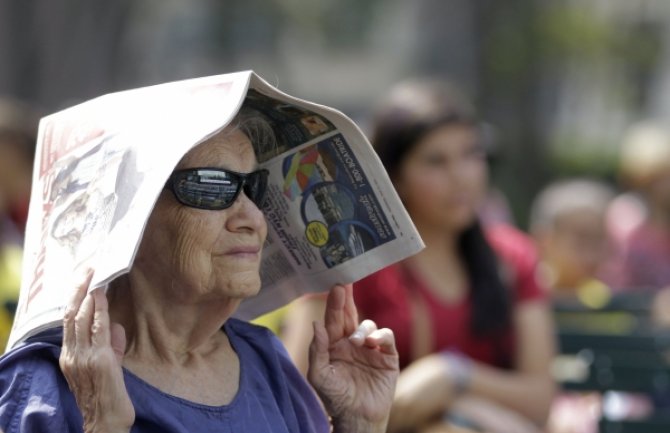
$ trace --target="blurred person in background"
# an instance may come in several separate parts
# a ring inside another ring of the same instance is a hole
[[[611,244],[606,227],[606,216],[615,193],[605,182],[584,178],[571,178],[554,181],[541,190],[531,206],[529,229],[538,247],[540,262],[537,278],[550,288],[554,305],[574,306],[575,302],[594,309],[603,307],[611,300],[612,290],[601,276],[611,251]],[[598,421],[603,409],[602,395],[598,392],[575,392],[563,391],[554,399],[547,428],[549,433],[594,433],[598,431]],[[567,322],[575,326],[583,326],[579,316],[571,323],[569,318],[557,316],[557,325],[561,326]],[[618,315],[607,315],[606,326],[612,326],[612,321],[629,318]],[[588,326],[598,326],[601,322],[593,323],[591,319]]]
[[[619,285],[622,290],[647,290],[654,292],[670,285],[670,132],[659,124],[645,122],[631,126],[622,143],[620,158],[620,174],[623,182],[638,192],[643,201],[646,211],[637,225],[632,228],[622,243],[622,265],[623,274]]]
[[[0,347],[3,352],[10,331],[20,288],[22,245],[27,215],[31,184],[31,178],[38,119],[36,113],[28,106],[17,101],[0,99]]]
[[[643,291],[653,296],[650,308],[652,323],[659,328],[670,328],[670,130],[657,122],[647,121],[632,125],[622,143],[620,158],[620,171],[622,182],[632,187],[640,196],[644,205],[644,211],[641,215],[640,222],[632,229],[622,244],[622,253],[621,266],[623,273],[620,289],[624,291]],[[670,405],[670,394],[664,392],[653,395],[656,407],[667,409]]]
[[[541,262],[538,268],[538,277],[552,292],[552,296],[557,299],[576,298],[584,304],[594,308],[601,306],[609,300],[611,294],[609,286],[602,280],[600,273],[608,258],[609,244],[606,226],[606,214],[615,193],[606,183],[589,179],[568,179],[553,182],[543,189],[536,198],[531,208],[530,229],[538,247]]]
[[[401,367],[388,432],[432,432],[475,431],[520,433],[542,431],[555,389],[548,367],[555,352],[551,317],[545,291],[534,277],[537,257],[531,240],[516,229],[504,224],[481,225],[477,213],[488,191],[488,170],[477,118],[469,102],[451,87],[441,82],[416,80],[397,84],[375,116],[372,142],[426,245],[421,253],[384,269],[354,284],[354,295],[360,316],[392,329],[396,335]],[[285,342],[295,361],[304,371],[307,360],[306,349],[310,337],[306,331],[306,323],[323,314],[325,299],[319,296],[310,296],[294,302],[286,324]]]

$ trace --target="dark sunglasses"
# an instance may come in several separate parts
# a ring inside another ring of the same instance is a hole
[[[165,188],[171,190],[176,198],[181,204],[191,207],[208,210],[221,210],[230,207],[235,201],[242,190],[256,205],[261,210],[267,187],[268,170],[262,169],[246,174],[231,171],[218,168],[206,168],[192,168],[174,171],[166,183]]]

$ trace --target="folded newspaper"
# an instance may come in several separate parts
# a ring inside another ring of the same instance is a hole
[[[334,284],[352,282],[419,251],[424,246],[372,148],[355,123],[336,110],[288,96],[249,71],[164,84],[105,95],[43,118],[40,122],[25,245],[21,292],[8,348],[45,329],[61,323],[76,268],[91,267],[94,271],[92,287],[102,287],[131,268],[147,220],[166,181],[182,157],[192,148],[226,127],[241,109],[262,117],[271,129],[272,143],[254,144],[259,165],[271,172],[264,210],[269,228],[261,263],[262,290],[256,297],[243,301],[237,315],[246,320],[283,305],[304,293],[326,291]]]

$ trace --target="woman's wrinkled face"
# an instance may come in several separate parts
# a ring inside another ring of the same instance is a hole
[[[221,210],[206,210],[193,208],[180,204],[170,190],[163,190],[149,220],[135,264],[146,272],[169,278],[170,289],[185,300],[193,297],[200,299],[227,297],[240,299],[255,295],[260,288],[259,268],[262,248],[267,232],[266,222],[261,211],[242,191],[231,207]],[[215,167],[246,174],[256,169],[256,161],[251,142],[239,129],[227,129],[187,153],[176,168]]]
[[[449,230],[457,232],[466,228],[474,221],[478,207],[485,193],[488,177],[484,152],[481,148],[476,131],[469,125],[447,125],[435,129],[421,139],[404,159],[394,182],[399,194],[412,218],[419,224],[429,224],[433,226],[441,226]]]

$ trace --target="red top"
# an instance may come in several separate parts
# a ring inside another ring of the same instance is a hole
[[[470,329],[471,303],[468,295],[461,301],[447,303],[435,297],[422,279],[401,262],[390,266],[367,277],[354,284],[354,298],[362,319],[373,319],[379,327],[388,327],[394,331],[397,347],[399,352],[401,370],[411,362],[411,342],[412,336],[411,297],[419,295],[428,314],[432,333],[432,348],[434,352],[448,349],[460,352],[476,360],[495,366],[508,368],[513,365],[514,339],[511,327],[505,330],[503,338],[481,337],[475,336]],[[535,277],[537,258],[535,247],[526,235],[514,228],[504,225],[497,225],[486,230],[487,239],[499,258],[502,266],[503,281],[509,281],[511,299],[513,307],[525,302],[540,300],[546,301],[547,291],[541,288]]]

